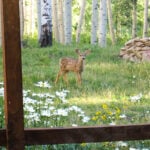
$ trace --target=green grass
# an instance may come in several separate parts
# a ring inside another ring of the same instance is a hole
[[[37,46],[30,46],[22,49],[22,61],[23,83],[23,88],[26,90],[30,90],[33,92],[46,92],[53,93],[60,90],[65,89],[70,91],[67,97],[69,102],[68,106],[75,105],[79,106],[84,110],[87,115],[91,117],[91,121],[86,125],[101,125],[110,123],[108,117],[114,118],[116,124],[132,124],[149,123],[150,117],[150,75],[150,63],[146,62],[137,63],[133,63],[122,60],[118,57],[119,52],[121,46],[109,46],[105,48],[101,48],[97,46],[93,46],[89,44],[73,44],[67,46],[56,44],[51,47],[41,48]],[[82,77],[82,86],[76,84],[76,77],[74,73],[69,73],[68,75],[69,85],[67,86],[61,78],[55,86],[54,82],[59,69],[59,59],[64,56],[78,58],[74,51],[77,47],[83,51],[86,49],[91,49],[92,53],[87,56],[85,64],[85,68]],[[52,87],[51,89],[46,89],[42,90],[34,86],[34,84],[40,81],[48,81]],[[142,96],[138,102],[131,102],[130,98],[136,95],[139,95],[141,92]],[[118,115],[125,114],[127,117],[124,119],[120,119]],[[0,75],[1,73],[0,81],[4,80],[3,79],[1,70]],[[69,123],[65,122],[63,126],[69,126]],[[2,60],[0,60],[1,64],[0,67],[2,71]],[[107,106],[106,108],[103,108],[103,104]],[[78,122],[79,125],[85,125],[79,122]],[[109,145],[107,142],[103,145]],[[65,104],[63,107],[67,107]],[[102,112],[99,115],[98,112]],[[86,145],[86,149],[89,147]],[[104,117],[102,120],[102,116]],[[40,125],[42,126],[42,122]]]
[[[149,91],[150,87],[150,80],[149,76],[150,72],[150,64],[145,62],[141,63],[135,63],[127,62],[122,60],[118,57],[120,46],[109,47],[105,48],[100,48],[97,46],[93,46],[86,44],[82,45],[72,45],[68,46],[58,45],[54,45],[53,47],[41,48],[25,48],[22,50],[23,72],[23,78],[24,88],[27,89],[35,90],[34,83],[41,81],[48,81],[52,86],[51,92],[62,89],[68,89],[70,92],[68,96],[70,103],[75,104],[84,108],[87,108],[87,113],[93,113],[98,110],[101,103],[106,103],[110,105],[114,103],[118,105],[126,104],[128,114],[136,106],[129,101],[129,97],[142,93],[143,95],[142,99],[140,103],[136,105],[137,114],[140,114],[140,111],[146,110],[150,110],[150,95]],[[58,85],[54,85],[54,81],[56,77],[57,73],[59,69],[59,59],[64,56],[77,58],[77,56],[73,49],[78,48],[82,50],[87,49],[91,49],[91,54],[87,56],[85,65],[85,69],[82,76],[83,81],[81,86],[76,84],[76,76],[73,72],[68,74],[69,85],[67,86],[61,78],[57,84]]]

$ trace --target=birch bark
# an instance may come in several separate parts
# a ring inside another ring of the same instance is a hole
[[[106,32],[107,28],[106,30],[107,26],[107,8],[106,10],[107,6],[106,0],[100,0],[100,16],[99,31],[99,44],[101,47],[105,47],[106,45]]]
[[[63,0],[58,0],[58,4],[57,2],[58,6],[58,20],[59,34],[60,43],[64,44],[65,43],[64,32],[64,18],[63,5]]]
[[[41,30],[41,0],[37,0],[37,14],[38,18],[37,16],[38,29],[38,40],[40,40]]]
[[[80,12],[79,20],[77,28],[76,38],[76,42],[79,42],[80,41],[81,27],[82,29],[83,20],[85,12],[86,2],[86,0],[82,0]]]
[[[2,21],[1,16],[1,7],[0,8],[0,48],[2,44],[2,32],[1,25]],[[0,0],[0,5],[1,5],[1,1]]]
[[[97,35],[98,21],[98,0],[92,0],[92,20],[91,35],[91,44],[96,44],[97,42]]]
[[[108,15],[109,29],[112,42],[113,46],[115,43],[115,36],[114,29],[113,20],[112,13],[111,4],[111,0],[107,0],[107,5]]]
[[[60,42],[59,33],[58,20],[58,6],[57,2],[58,4],[57,0],[52,0],[52,7],[53,7],[52,11],[53,19],[52,18],[53,25],[53,29],[54,37],[57,43],[58,42],[59,43]]]
[[[50,45],[51,47],[52,43],[52,14],[51,16],[52,12],[52,5],[51,0],[42,0],[41,3],[41,29],[40,42],[40,46],[43,47]]]
[[[24,15],[23,4],[23,0],[19,0],[19,4],[20,10],[19,8],[20,12],[20,32],[21,42],[21,46],[23,46],[23,42],[24,28]]]
[[[149,0],[145,0],[144,3],[144,19],[143,32],[143,37],[147,37],[148,33],[148,6]]]
[[[72,39],[72,6],[71,8],[72,4],[72,0],[64,0],[64,24],[65,38],[65,44],[70,44]]]

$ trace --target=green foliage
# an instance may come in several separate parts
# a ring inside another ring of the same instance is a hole
[[[123,1],[117,0],[112,0],[111,2],[113,18],[114,27],[115,31],[115,35],[118,43],[123,43],[132,38],[132,14],[134,1],[132,0],[121,0]],[[86,9],[83,27],[82,28],[81,43],[85,41],[90,41],[91,31],[91,26],[92,2],[91,0],[87,0],[86,3]],[[137,36],[141,37],[142,36],[143,24],[143,10],[144,10],[143,6],[143,2],[141,1],[136,0],[137,18]],[[79,1],[73,1],[73,35],[77,34],[76,33],[77,23],[78,19],[77,19],[80,13]],[[108,39],[110,39],[109,30],[108,28]]]

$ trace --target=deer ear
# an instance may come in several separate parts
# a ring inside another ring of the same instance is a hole
[[[80,52],[80,50],[79,49],[75,49],[75,51],[78,55]]]
[[[91,50],[86,50],[85,53],[86,55],[91,53]]]

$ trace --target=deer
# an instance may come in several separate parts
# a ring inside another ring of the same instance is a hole
[[[87,55],[92,51],[88,50],[83,51],[85,52],[80,52],[80,50],[79,49],[75,49],[75,51],[78,55],[78,59],[71,58],[67,57],[63,58],[60,59],[59,66],[60,68],[55,81],[55,85],[57,83],[61,75],[63,78],[63,79],[67,84],[68,85],[67,73],[72,72],[76,73],[77,78],[76,81],[79,84],[77,85],[81,85],[82,81],[82,77],[81,76],[84,69],[84,61],[86,57],[86,55]]]

